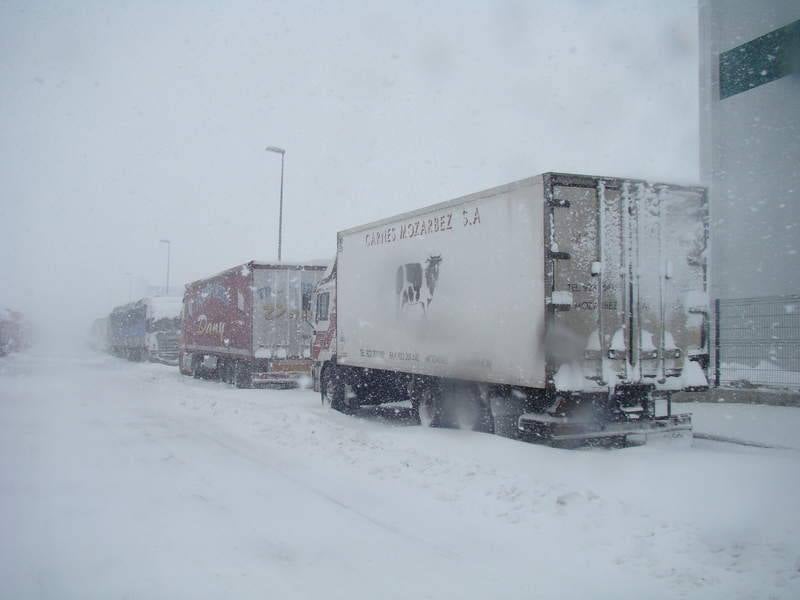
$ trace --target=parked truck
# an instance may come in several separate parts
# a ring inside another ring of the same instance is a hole
[[[691,416],[672,414],[673,393],[706,389],[708,360],[707,237],[708,232],[706,189],[637,180],[556,173],[540,175],[338,233],[336,258],[315,292],[314,384],[326,405],[349,412],[363,405],[408,399],[424,426],[456,426],[488,431],[510,421],[519,434],[564,444],[595,437],[623,440],[633,435],[691,436]]]
[[[215,377],[239,387],[266,384],[289,386],[296,385],[301,378],[310,378],[311,365],[310,346],[312,331],[311,297],[315,286],[326,268],[322,265],[308,264],[277,264],[251,261],[211,277],[187,285],[183,301],[183,325],[181,346],[180,369],[183,374]]]
[[[30,345],[31,339],[31,329],[29,324],[22,313],[18,311],[10,309],[0,308],[0,358],[10,353],[17,352],[27,349]]]
[[[108,348],[113,354],[137,361],[146,360],[174,365],[178,363],[180,325],[182,302],[181,297],[150,297],[117,307],[112,311],[107,320]]]

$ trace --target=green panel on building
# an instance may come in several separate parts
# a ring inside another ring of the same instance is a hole
[[[726,98],[780,78],[790,74],[800,72],[800,19],[790,24],[720,54],[719,69],[720,99]]]

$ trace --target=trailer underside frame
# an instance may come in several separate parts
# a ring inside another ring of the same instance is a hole
[[[562,417],[537,413],[525,413],[517,420],[520,433],[549,441],[572,441],[635,436],[650,436],[656,434],[669,437],[683,437],[691,435],[692,429],[691,414],[679,414],[649,418],[644,418],[605,423],[581,420],[566,416]]]

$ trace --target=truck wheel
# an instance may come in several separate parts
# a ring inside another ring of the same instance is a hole
[[[320,386],[321,402],[323,406],[342,412],[345,410],[345,387],[341,377],[336,371],[335,366],[327,366],[323,371],[321,378]]]
[[[447,387],[443,396],[443,404],[452,426],[460,429],[490,433],[494,433],[494,422],[487,387],[476,383],[464,383],[458,382]]]
[[[185,353],[181,352],[179,354],[178,360],[179,372],[185,376],[191,374],[191,370],[186,368],[186,364],[187,358]]]
[[[246,389],[252,387],[252,378],[249,365],[243,361],[236,361],[234,369],[234,382],[237,388],[242,389]]]
[[[221,364],[221,378],[224,383],[231,384],[233,383],[233,365],[232,361],[228,359],[224,359]]]
[[[195,378],[200,378],[202,373],[202,355],[192,355],[191,362],[191,375]]]
[[[438,390],[432,385],[424,385],[420,390],[412,404],[417,412],[420,424],[424,427],[440,427],[443,425],[441,396]]]

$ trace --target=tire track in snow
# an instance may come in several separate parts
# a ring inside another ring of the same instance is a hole
[[[430,548],[443,557],[452,560],[461,560],[460,556],[449,549],[440,546],[370,515],[364,512],[320,488],[288,473],[274,464],[274,461],[266,461],[258,453],[251,449],[242,447],[245,443],[226,434],[216,435],[203,431],[192,431],[189,435],[204,439],[244,459],[261,467],[266,468],[293,484],[297,487],[309,492],[344,511],[354,515],[385,531],[415,544],[422,545]],[[174,418],[163,416],[167,420],[175,423]],[[229,438],[228,442],[221,438]],[[204,426],[208,423],[203,421]]]
[[[696,439],[739,445],[743,446],[767,449],[792,450],[797,450],[787,446],[773,445],[726,436],[697,432],[693,432],[693,437]]]

